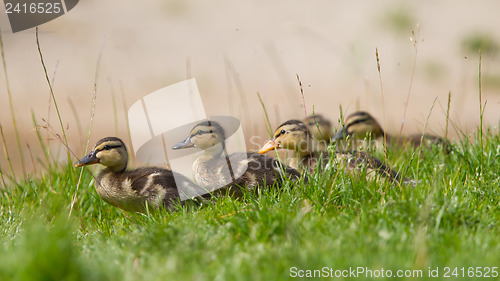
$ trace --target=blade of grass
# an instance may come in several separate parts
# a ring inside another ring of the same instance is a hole
[[[132,143],[130,128],[130,126],[127,111],[128,113],[128,108],[122,84],[120,80],[119,86],[120,84],[120,90],[122,101],[123,110],[125,121],[127,131],[128,143]],[[135,158],[135,154],[133,153],[130,154],[132,163],[134,162]]]
[[[79,138],[81,141],[81,143],[80,143],[83,147],[84,143],[84,135],[83,130],[79,116],[75,106],[71,98],[69,97],[68,96],[67,100],[74,117],[75,121],[77,125],[77,129],[79,137]]]
[[[3,127],[0,122],[0,133],[2,140],[3,148],[6,160],[10,170],[11,174],[11,175],[15,180],[15,175],[11,159],[10,158],[8,151],[5,137],[3,129]]]
[[[312,114],[313,118],[313,119],[315,123],[316,124],[314,124],[319,132],[321,137],[324,138],[323,132],[321,132],[319,123],[318,123],[315,112],[315,108],[313,104]]]
[[[34,111],[33,110],[31,111],[32,115],[32,120],[35,130],[38,140],[42,150],[45,157],[45,162],[49,165],[49,169],[50,167],[54,161],[50,152],[49,145],[48,141],[50,134],[47,129],[47,141],[45,144],[41,135],[40,130],[39,130],[41,126],[37,123]]]
[[[5,57],[4,53],[4,49],[1,31],[0,29],[0,55],[1,53],[3,67],[6,86],[8,97],[11,116],[15,134],[16,138],[16,140],[19,152],[20,160],[24,176],[25,174],[26,176],[26,170],[24,160],[24,154],[21,145],[18,127],[14,112],[15,112],[13,103],[11,90],[10,88],[9,81],[7,73],[7,69]]]
[[[245,105],[249,104],[246,98],[246,96],[243,85],[239,76],[239,75],[230,61],[226,58],[224,58],[226,66],[228,70],[231,75],[236,86],[237,91],[240,97],[243,116],[244,117],[246,121],[250,120],[251,114],[250,116],[249,107]],[[240,120],[243,120],[243,118],[240,118]],[[247,131],[244,129],[243,127],[244,131]]]
[[[307,118],[307,108],[305,100],[303,88],[302,83],[298,74],[296,74],[297,82],[298,80],[301,95],[302,99],[303,106],[304,110],[304,119]],[[307,130],[306,133],[307,142],[307,146],[309,150],[310,157],[312,160],[312,152],[311,148],[309,130]]]
[[[451,90],[448,95],[447,109],[446,116],[446,121],[445,136],[445,140],[449,139],[448,138],[448,134],[449,120],[450,109],[451,99]]]
[[[4,177],[3,169],[2,168],[0,164],[0,177],[2,184],[2,188],[0,189],[5,190],[7,185],[6,185]]]
[[[31,148],[28,143],[26,143],[27,149],[29,153],[32,164],[33,166],[33,170],[36,177],[38,174],[37,170],[33,156]]]
[[[62,131],[64,143],[66,147],[69,147],[65,130],[64,126],[55,96],[53,91],[52,84],[50,80],[48,75],[40,45],[38,27],[36,27],[35,31],[36,37],[36,41],[37,47],[41,62],[44,72],[50,91],[52,98],[53,103],[54,101],[54,107],[55,107],[59,122]],[[67,150],[67,158],[70,163],[71,161],[71,156],[69,150]]]
[[[95,112],[97,93],[97,80],[99,76],[99,69],[101,60],[102,50],[104,43],[104,38],[101,42],[98,52],[94,81],[94,85],[91,110],[89,126],[87,136],[87,140],[84,154],[87,154],[91,133],[92,131]],[[71,217],[74,205],[77,199],[78,190],[81,183],[83,172],[84,169],[81,169],[79,175],[74,195],[71,204],[70,210],[67,218]]]
[[[379,77],[379,81],[381,93],[382,102],[383,114],[383,128],[387,128],[386,125],[386,113],[385,106],[384,91],[381,73],[381,68],[380,59],[379,55],[378,48],[376,48],[376,54],[377,68]],[[385,161],[388,162],[387,145],[387,135],[383,133],[383,146],[385,158]]]
[[[114,127],[115,135],[118,136],[118,123],[117,110],[115,94],[114,88],[111,80],[108,77],[108,81],[110,85],[110,87],[112,102],[113,113]]]
[[[232,116],[234,115],[234,111],[233,106],[234,105],[233,96],[234,95],[233,90],[231,79],[230,68],[227,61],[228,61],[226,57],[224,55],[224,61],[225,61],[224,65],[226,80],[227,91],[227,95],[229,107],[229,115]]]
[[[416,70],[416,66],[418,54],[418,44],[417,44],[419,40],[419,26],[417,23],[417,32],[416,34],[414,29],[412,29],[412,35],[409,39],[413,42],[414,50],[415,48],[415,53],[413,62],[412,71],[407,97],[405,104],[402,123],[401,124],[400,130],[398,134],[397,142],[398,144],[401,138],[403,129],[406,119],[408,106],[412,90],[412,85],[413,83]]]
[[[261,105],[264,111],[265,116],[266,120],[266,128],[270,137],[272,137],[273,133],[272,128],[270,121],[265,105],[262,100],[261,96],[260,95],[258,91],[257,94],[257,95]]]
[[[51,111],[52,107],[51,108],[52,101],[52,97],[49,95],[46,122],[50,124]],[[56,75],[59,63],[59,60],[57,60],[55,65],[53,74],[52,79],[52,85],[54,85]],[[47,147],[50,143],[50,134],[51,133],[47,132],[46,139]]]
[[[339,104],[339,111],[340,115],[339,120],[338,120],[341,126],[339,127],[343,128],[345,126],[344,113],[343,109],[341,104]]]
[[[479,161],[480,165],[479,166],[479,170],[482,175],[484,164],[484,131],[483,127],[484,123],[484,113],[487,102],[486,100],[483,106],[482,99],[482,53],[480,49],[479,51],[479,55],[478,76],[478,84],[479,106],[479,114],[480,112],[479,119],[480,122],[479,127],[479,142],[480,146]]]
[[[436,96],[429,110],[428,116],[427,116],[425,124],[420,138],[420,144],[418,149],[417,162],[417,169],[415,170],[419,171],[419,168],[421,156],[424,140],[425,133],[427,128],[432,111],[435,105],[435,103],[437,99],[437,97]],[[415,180],[418,182],[418,176]]]

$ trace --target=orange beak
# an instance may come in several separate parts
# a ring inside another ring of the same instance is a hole
[[[273,140],[268,141],[259,151],[259,154],[262,154],[275,149],[279,147],[278,146],[273,139]]]

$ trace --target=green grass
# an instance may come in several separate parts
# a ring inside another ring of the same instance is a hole
[[[426,277],[430,268],[440,267],[440,277],[433,280],[466,280],[459,278],[443,278],[444,267],[473,267],[500,266],[500,207],[499,203],[500,141],[498,133],[485,129],[483,147],[479,146],[478,135],[471,136],[472,142],[462,141],[454,144],[452,154],[444,155],[437,150],[422,152],[420,160],[414,150],[389,151],[388,160],[406,176],[422,180],[415,188],[370,180],[340,171],[326,172],[317,171],[311,175],[309,183],[288,183],[282,191],[270,190],[258,195],[248,194],[242,199],[226,198],[200,206],[182,208],[173,214],[163,211],[146,215],[126,213],[103,202],[96,193],[90,173],[84,170],[81,186],[76,190],[78,173],[72,166],[51,165],[46,173],[0,191],[0,280],[275,280],[290,279],[290,268],[305,269],[364,267],[373,270],[421,270]],[[76,191],[77,198],[71,215],[70,206]],[[362,276],[348,280],[371,280]],[[417,278],[400,278],[397,280],[424,280]]]

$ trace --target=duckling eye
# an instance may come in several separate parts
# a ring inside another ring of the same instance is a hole
[[[105,145],[99,150],[103,151],[101,150],[109,150],[115,148],[120,147],[120,145]]]
[[[281,134],[285,134],[286,132],[283,128],[280,133]]]

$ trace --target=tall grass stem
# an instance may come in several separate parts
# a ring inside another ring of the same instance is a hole
[[[383,128],[387,128],[386,125],[386,114],[385,105],[384,90],[382,78],[381,73],[381,68],[380,59],[379,55],[378,48],[376,48],[376,55],[377,67],[379,78],[379,82],[380,86],[382,103],[383,113]],[[387,148],[387,136],[384,132],[383,137],[383,146],[386,163],[388,161]]]
[[[92,130],[93,126],[94,116],[95,118],[95,112],[97,93],[97,82],[99,75],[99,68],[101,60],[102,50],[104,43],[104,38],[101,42],[98,52],[98,54],[94,79],[94,85],[91,110],[89,126],[87,134],[87,138],[85,150],[85,154],[87,153]],[[74,193],[69,212],[68,217],[71,217],[72,212],[77,199],[78,190],[82,180],[83,173],[83,169],[81,169],[79,175],[76,188]]]
[[[36,38],[36,42],[38,51],[43,69],[50,91],[54,104],[63,136],[64,142],[66,147],[69,147],[65,130],[58,105],[56,100],[55,97],[51,82],[48,75],[40,45],[39,40],[39,35],[38,28],[37,26],[35,30]],[[67,158],[70,163],[71,163],[71,157],[70,152],[71,151],[67,150]]]
[[[273,134],[272,128],[268,114],[268,113],[260,95],[258,91],[257,94],[257,95],[261,105],[264,111],[265,116],[266,120],[266,127],[268,132],[271,138]]]
[[[409,39],[413,42],[414,50],[415,48],[415,53],[413,61],[412,70],[407,96],[404,109],[403,118],[398,136],[397,142],[399,143],[400,139],[401,139],[402,135],[403,128],[406,121],[407,113],[407,111],[412,90],[412,87],[416,70],[416,66],[418,55],[418,51],[419,31],[419,26],[417,23],[417,30],[416,34],[414,29],[412,29],[412,35]]]
[[[450,109],[451,101],[451,90],[448,94],[447,108],[446,117],[446,121],[445,136],[445,140],[449,139],[448,138],[449,122]]]
[[[11,116],[17,144],[19,152],[20,160],[22,168],[23,174],[26,175],[26,170],[25,166],[23,149],[22,149],[20,140],[19,131],[17,124],[13,102],[12,95],[10,87],[9,82],[7,71],[6,61],[4,51],[4,47],[3,43],[1,29],[0,31],[0,54],[1,54],[4,73],[6,88],[8,96]]]

